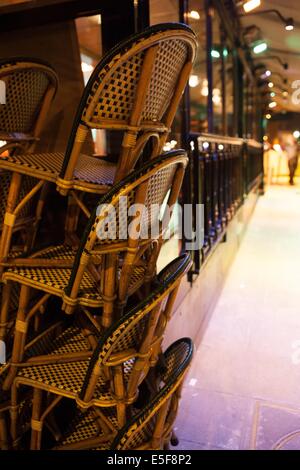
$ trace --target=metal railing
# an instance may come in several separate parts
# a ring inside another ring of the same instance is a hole
[[[198,204],[204,204],[204,244],[202,249],[193,253],[194,261],[194,269],[192,274],[198,274],[203,263],[219,242],[226,240],[226,230],[229,222],[243,203],[249,192],[262,188],[263,180],[263,145],[255,141],[236,138],[232,138],[210,134],[200,134],[192,133],[189,141],[190,149],[190,166],[188,174],[186,187],[189,191],[188,200],[196,210]],[[194,212],[194,222],[196,216]]]

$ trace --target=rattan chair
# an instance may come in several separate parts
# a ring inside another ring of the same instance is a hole
[[[67,313],[73,313],[78,305],[97,309],[101,308],[101,319],[103,327],[108,327],[116,316],[121,314],[128,297],[153,278],[158,254],[172,209],[177,199],[188,160],[184,151],[176,150],[155,158],[120,182],[103,197],[91,216],[77,253],[72,248],[65,246],[51,247],[27,259],[14,259],[15,267],[10,267],[2,276],[5,283],[1,313],[2,325],[7,322],[11,286],[15,283],[21,284],[20,300],[15,328],[12,363],[19,363],[22,359],[29,321],[47,301],[51,294],[61,297],[63,301],[62,309]],[[150,251],[150,258],[147,249],[153,240],[152,229],[160,218],[161,206],[166,200],[167,204],[162,215],[155,241],[156,248]],[[44,293],[35,304],[29,308],[31,288]],[[130,209],[133,203],[143,205],[145,212],[130,217]],[[107,231],[107,224],[112,214],[116,214],[115,224],[110,224],[117,229],[117,239],[114,232]],[[122,212],[121,207],[125,197],[128,202],[128,211]],[[12,366],[6,384],[7,388],[16,368]]]
[[[57,89],[58,81],[55,71],[45,62],[28,58],[11,58],[0,60],[0,81],[5,84],[6,98],[6,103],[0,106],[0,140],[7,143],[0,148],[0,233],[4,228],[3,241],[8,237],[9,242],[13,232],[22,230],[26,235],[22,249],[33,242],[38,222],[41,216],[42,204],[34,204],[37,194],[41,188],[41,182],[37,185],[35,179],[26,175],[21,182],[21,176],[17,174],[13,175],[10,170],[4,170],[1,166],[1,162],[6,158],[13,158],[25,152],[29,153],[33,151],[45,122],[52,101]],[[7,251],[10,247],[1,245],[0,250]],[[45,192],[45,187],[40,196],[42,201],[44,200]],[[9,234],[5,235],[8,230]]]
[[[107,422],[108,430],[106,434],[101,427],[102,422],[99,416],[97,408],[92,408],[86,411],[79,410],[61,437],[59,445],[55,446],[53,450],[163,450],[168,446],[174,422],[176,417],[181,387],[192,358],[193,347],[192,342],[189,338],[182,338],[173,343],[166,351],[163,356],[164,370],[156,370],[157,384],[157,391],[149,397],[147,405],[139,411],[133,409],[133,416],[116,435],[116,414],[110,409],[104,412]]]
[[[7,156],[0,160],[0,168],[13,172],[13,176],[10,199],[6,209],[5,226],[0,247],[0,259],[5,258],[8,254],[17,201],[19,197],[19,184],[22,175],[29,175],[39,180],[38,185],[42,185],[44,181],[56,183],[60,193],[64,195],[71,191],[73,198],[84,213],[89,212],[74,190],[103,194],[107,192],[113,184],[123,178],[134,166],[149,139],[153,140],[153,155],[158,155],[162,150],[167,137],[190,72],[196,51],[196,39],[191,29],[185,25],[173,23],[153,26],[119,44],[106,54],[96,67],[84,91],[73,125],[65,153],[49,153]],[[82,153],[82,146],[91,128],[122,132],[123,136],[117,166],[103,158],[95,158]]]
[[[12,435],[14,442],[17,438],[18,389],[20,385],[26,385],[33,388],[32,433],[31,448],[39,448],[44,420],[62,398],[66,397],[76,401],[77,405],[84,409],[95,406],[99,409],[99,420],[103,411],[104,430],[108,430],[104,409],[115,407],[115,414],[117,426],[115,430],[120,429],[125,423],[128,416],[128,407],[137,400],[138,387],[148,373],[149,368],[155,365],[157,358],[153,353],[156,343],[161,341],[157,329],[159,318],[169,311],[169,302],[173,303],[172,293],[176,290],[183,276],[189,269],[191,265],[190,255],[183,255],[176,269],[169,271],[169,276],[162,282],[157,282],[149,296],[125,314],[99,337],[97,346],[90,358],[75,361],[67,362],[59,357],[57,361],[53,355],[51,364],[45,362],[45,356],[36,356],[31,358],[31,363],[27,361],[19,365],[18,374],[13,383],[11,405]],[[42,411],[43,391],[50,392],[54,398],[46,410]],[[159,329],[159,334],[164,333]]]

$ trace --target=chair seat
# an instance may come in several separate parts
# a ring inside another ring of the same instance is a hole
[[[8,269],[3,275],[3,279],[18,282],[49,293],[57,296],[62,297],[70,279],[72,268],[52,267],[33,267],[27,266],[25,267],[13,267]],[[98,289],[98,283],[87,270],[85,270],[78,295],[78,304],[94,308],[102,306],[103,303],[102,296]],[[73,260],[77,250],[65,245],[60,245],[55,247],[51,247],[41,251],[33,256],[39,258],[52,259]],[[143,283],[146,268],[143,266],[136,266],[132,275],[129,290],[129,295],[136,291]]]
[[[66,363],[38,365],[29,366],[19,369],[17,376],[20,381],[29,384],[34,387],[37,387],[57,394],[66,396],[75,399],[78,395],[82,388],[83,383],[91,360],[83,360]],[[113,393],[109,382],[102,377],[99,377],[93,400],[94,404],[100,406],[113,406],[117,404],[117,400]],[[124,382],[128,382],[131,371],[134,364],[134,360],[128,360],[124,369]]]
[[[60,331],[63,326],[62,321],[47,330],[32,342],[26,350],[24,359],[27,360],[30,358],[42,355],[54,356],[60,354],[65,354],[89,351],[92,351],[91,346],[87,338],[84,334],[82,324],[81,326],[77,318],[72,325],[61,331]],[[100,334],[91,323],[88,334],[93,335],[96,339]]]
[[[50,182],[55,182],[59,176],[65,155],[62,151],[50,153],[11,155],[0,158],[0,168],[32,176]],[[74,174],[74,187],[76,190],[76,181],[91,184],[106,186],[112,186],[114,179],[116,169],[116,165],[101,158],[97,158],[80,153]]]
[[[78,410],[75,416],[71,420],[55,448],[61,448],[63,451],[63,446],[66,446],[78,443],[88,439],[103,438],[104,434],[97,422],[99,417],[92,407],[85,411]],[[115,407],[102,408],[101,412],[116,430],[118,428],[118,424]],[[102,450],[109,449],[110,445],[110,442],[99,443],[99,448]]]

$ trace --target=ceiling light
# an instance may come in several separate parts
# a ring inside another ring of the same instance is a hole
[[[220,58],[220,54],[218,50],[212,49],[211,52],[211,56],[214,58]]]
[[[277,103],[274,101],[269,103],[269,108],[273,108],[277,106]]]
[[[269,82],[268,85],[269,88],[273,88],[274,87],[274,83],[273,82]]]
[[[193,88],[199,85],[200,81],[198,76],[193,74],[191,76],[190,74],[189,81],[189,86]]]
[[[188,17],[195,20],[199,20],[200,19],[200,15],[198,11],[194,10],[193,10],[188,13]]]
[[[259,6],[260,6],[261,2],[260,0],[250,0],[245,3],[244,3],[243,7],[245,12],[247,13],[251,11]]]
[[[269,119],[267,120],[271,119],[271,115],[269,112],[267,115],[266,113],[266,117],[265,115],[266,119]]]
[[[299,139],[300,135],[300,131],[299,130],[295,130],[293,133],[293,135],[295,139]]]
[[[264,52],[267,48],[267,43],[265,42],[261,42],[257,44],[253,47],[253,51],[256,55],[257,54]]]
[[[294,22],[293,18],[287,18],[286,21],[285,29],[288,31],[292,31],[294,28]]]

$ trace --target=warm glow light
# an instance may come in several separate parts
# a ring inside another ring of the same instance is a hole
[[[221,102],[221,98],[220,93],[221,95],[220,89],[216,88],[214,90],[213,88],[213,93],[212,102],[213,100],[214,104],[219,105]]]
[[[269,108],[273,108],[277,106],[277,103],[274,101],[269,103]]]
[[[293,133],[293,135],[295,139],[299,139],[300,135],[300,131],[299,130],[295,130]]]
[[[294,28],[294,22],[293,18],[288,18],[286,21],[285,29],[288,31],[292,31]]]
[[[200,15],[198,11],[193,10],[188,13],[188,17],[192,19],[198,20],[200,19]]]
[[[170,142],[166,142],[163,148],[164,151],[169,151],[173,149],[177,145],[177,141],[175,140],[171,140]]]
[[[283,91],[283,96],[286,97],[288,96],[288,92],[287,91]]]
[[[271,114],[267,113],[269,114],[266,114],[265,118],[266,116],[266,119],[270,120],[268,119],[271,119]]]
[[[218,147],[219,150],[223,150],[224,149],[224,145],[223,144],[219,144]]]
[[[266,135],[264,135],[263,138],[264,141],[267,141],[268,140],[268,136]]]
[[[253,47],[253,51],[256,55],[257,54],[264,52],[267,48],[267,44],[264,42],[262,42],[258,44]]]
[[[273,82],[269,82],[268,85],[269,88],[273,88],[274,87],[274,83]]]
[[[260,6],[261,2],[260,0],[250,0],[245,3],[244,3],[243,7],[245,12],[247,13],[251,11],[259,6]]]
[[[189,81],[189,86],[193,88],[199,85],[200,81],[198,76],[193,74],[191,76],[190,74]]]
[[[91,72],[95,69],[94,68],[92,65],[85,62],[81,62],[81,66],[82,72]]]

